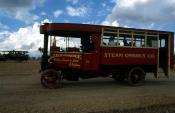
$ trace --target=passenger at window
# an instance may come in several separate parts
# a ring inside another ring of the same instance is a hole
[[[95,50],[95,46],[91,38],[90,37],[90,42],[89,43],[84,51],[87,52],[91,52]]]
[[[114,41],[114,37],[110,37],[109,40],[108,45],[111,46],[115,46],[116,44]]]
[[[123,39],[124,46],[129,46],[129,44],[128,44],[126,39]]]
[[[136,44],[137,43],[133,42],[133,46],[136,46]]]

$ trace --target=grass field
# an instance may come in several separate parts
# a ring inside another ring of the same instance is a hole
[[[0,113],[65,113],[72,113],[76,112],[80,113],[89,112],[101,113],[105,112],[107,113],[128,112],[128,110],[133,113],[137,111],[137,112],[141,112],[145,111],[148,112],[152,110],[156,113],[159,112],[164,113],[168,111],[168,113],[175,112],[175,79],[173,70],[169,79],[164,77],[160,73],[160,78],[156,80],[151,74],[148,75],[146,82],[144,86],[136,87],[131,87],[125,84],[119,84],[114,81],[110,78],[97,78],[93,79],[81,80],[77,82],[73,82],[63,81],[63,88],[59,89],[47,89],[43,88],[40,84],[39,62],[25,62],[21,63],[13,62],[0,62]]]

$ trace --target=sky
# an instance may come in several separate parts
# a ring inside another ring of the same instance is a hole
[[[0,44],[1,46],[0,51],[5,50],[25,50],[29,51],[31,56],[37,56],[41,54],[37,51],[39,47],[43,47],[43,35],[41,35],[39,31],[39,27],[43,22],[73,23],[92,24],[105,25],[125,27],[138,28],[151,29],[169,31],[175,32],[175,0],[0,0]]]

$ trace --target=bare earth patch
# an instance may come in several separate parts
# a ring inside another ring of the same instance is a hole
[[[83,80],[76,82],[72,82],[64,81],[63,88],[59,89],[46,89],[41,86],[40,81],[39,66],[39,62],[25,62],[21,63],[13,62],[0,62],[0,113],[83,113],[87,112],[92,113],[133,113],[137,112],[142,113],[175,113],[175,79],[173,70],[169,79],[164,77],[160,72],[160,79],[154,79],[152,74],[148,74],[146,82],[144,86],[136,87],[131,87],[125,84],[116,83],[113,79],[109,78],[98,78]]]

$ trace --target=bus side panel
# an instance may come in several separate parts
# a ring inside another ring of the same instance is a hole
[[[157,57],[158,51],[157,49],[145,48],[128,48],[124,47],[120,48],[121,47],[116,48],[108,47],[102,47],[101,50],[102,48],[101,61],[101,65],[156,65],[157,63]]]
[[[78,53],[71,53],[58,52],[54,53],[51,57],[53,60],[54,65],[58,67],[59,68],[63,69],[65,68],[69,68],[82,69],[82,54]]]
[[[83,69],[83,70],[87,70],[85,71],[90,70],[91,70],[92,66],[92,54],[90,53],[84,53],[82,59],[83,57],[83,63],[82,61]]]
[[[173,69],[174,69],[174,33],[171,33],[170,40],[170,68]]]
[[[98,54],[94,52],[92,53],[84,53],[83,56],[83,70],[86,71],[97,71],[98,69],[98,63],[99,59],[98,58]]]

